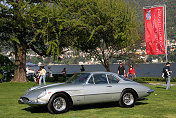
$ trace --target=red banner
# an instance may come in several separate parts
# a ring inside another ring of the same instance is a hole
[[[165,54],[165,46],[164,33],[164,29],[163,12],[163,7],[153,7],[155,8],[145,9],[144,10],[145,29],[145,35],[146,47],[146,51],[148,55],[154,55]]]

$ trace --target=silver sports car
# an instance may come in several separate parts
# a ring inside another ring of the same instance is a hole
[[[133,107],[137,99],[141,99],[151,94],[149,93],[151,93],[155,91],[151,89],[150,88],[135,82],[122,78],[120,78],[117,74],[109,72],[85,72],[83,73],[77,73],[72,76],[67,82],[63,83],[59,83],[42,86],[36,86],[28,89],[25,93],[18,101],[19,103],[23,104],[27,104],[31,106],[47,106],[48,109],[50,113],[63,113],[68,111],[71,106],[75,105],[91,104],[95,103],[114,102],[118,102],[121,107]]]

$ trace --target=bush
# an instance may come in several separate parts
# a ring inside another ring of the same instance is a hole
[[[165,82],[165,79],[164,78],[152,77],[142,77],[138,78],[134,78],[134,81],[139,82],[152,81],[156,81]],[[174,76],[172,79],[171,77],[171,82],[176,82],[176,78]]]
[[[67,81],[70,77],[72,77],[73,74],[68,74],[67,73],[66,78],[65,80],[62,74],[53,74],[53,78],[51,79],[52,78],[48,78],[48,80],[46,78],[46,81],[54,81],[59,82],[63,82]]]
[[[3,77],[3,76],[0,72],[0,79],[4,78]]]
[[[46,82],[64,82],[68,80],[73,74],[68,74],[67,73],[66,78],[65,80],[62,74],[53,74],[53,77],[46,77],[46,80],[45,78]],[[27,77],[29,81],[34,81],[33,76],[31,75]]]
[[[70,77],[72,77],[73,74],[68,74],[67,73],[66,78],[65,80],[62,74],[53,74],[53,77],[46,77],[45,81],[46,79],[46,82],[63,82],[67,81]],[[141,77],[137,78],[134,78],[134,81],[141,83],[146,83],[146,81],[155,81],[158,82],[156,81],[161,82],[165,82],[165,79],[164,78],[152,77]],[[174,76],[172,79],[171,77],[171,82],[176,82],[176,78]],[[32,77],[28,77],[29,82],[30,81],[34,81]]]
[[[10,81],[12,78],[14,71],[14,63],[7,57],[0,54],[0,69],[1,79],[3,79],[3,81]]]

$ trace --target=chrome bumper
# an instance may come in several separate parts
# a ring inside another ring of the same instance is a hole
[[[148,90],[147,93],[149,93],[149,94],[154,92],[154,90],[152,89]]]
[[[18,98],[18,103],[21,104],[27,104],[31,106],[43,106],[47,104],[45,103],[33,102],[26,98],[20,98],[19,100]]]

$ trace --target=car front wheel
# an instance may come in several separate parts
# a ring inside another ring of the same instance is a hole
[[[50,113],[57,114],[63,113],[68,111],[71,106],[71,102],[68,97],[64,94],[63,93],[60,93],[53,95],[50,100],[47,106],[48,109]]]
[[[134,91],[132,90],[124,90],[121,95],[121,97],[119,101],[119,105],[122,107],[133,107],[136,101],[136,96]]]

